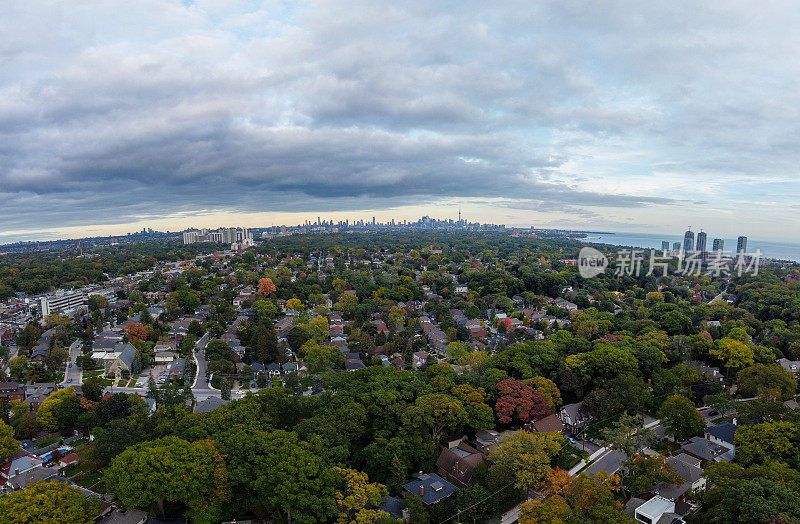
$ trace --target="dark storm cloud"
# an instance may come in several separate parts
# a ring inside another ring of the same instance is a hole
[[[588,218],[607,208],[637,208],[691,200],[680,194],[659,194],[626,182],[629,175],[646,176],[663,169],[678,174],[699,173],[692,191],[700,191],[732,173],[742,178],[765,176],[780,180],[795,178],[798,98],[793,21],[778,5],[762,7],[754,18],[748,6],[606,2],[594,6],[570,2],[508,3],[488,9],[485,3],[350,3],[315,2],[293,5],[242,2],[146,0],[134,4],[109,1],[83,5],[11,1],[0,24],[0,53],[5,65],[0,74],[0,231],[125,222],[202,211],[327,211],[390,207],[455,198],[498,199],[511,209],[565,212]]]

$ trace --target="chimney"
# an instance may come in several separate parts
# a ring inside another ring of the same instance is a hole
[[[17,468],[15,468],[15,476],[18,476],[20,474],[20,470]]]
[[[419,490],[419,496],[422,497],[424,496],[424,486],[422,485],[420,485]]]

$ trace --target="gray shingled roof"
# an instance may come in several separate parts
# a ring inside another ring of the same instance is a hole
[[[456,486],[434,473],[429,474],[423,474],[407,483],[403,486],[405,490],[415,495],[419,496],[426,505],[433,505],[450,496],[458,490]],[[420,487],[424,488],[421,496],[420,494]]]

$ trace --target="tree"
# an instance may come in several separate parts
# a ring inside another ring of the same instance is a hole
[[[456,493],[453,500],[453,510],[456,511],[459,518],[456,522],[460,522],[462,517],[467,517],[471,519],[474,524],[481,522],[492,516],[494,507],[493,500],[490,493],[486,487],[477,484],[472,486],[460,489]]]
[[[341,367],[345,364],[344,356],[338,348],[331,346],[322,346],[312,339],[307,342],[301,347],[300,352],[312,373],[319,373],[330,369],[334,367]]]
[[[330,330],[327,318],[319,316],[310,320],[307,325],[311,331],[315,340],[320,343],[322,343],[328,339]]]
[[[299,350],[305,343],[313,338],[314,334],[304,323],[293,327],[287,334],[287,340],[292,349]]]
[[[457,364],[463,364],[463,360],[474,350],[469,346],[468,346],[463,342],[455,341],[449,343],[447,346],[447,357],[450,362]]]
[[[28,486],[24,489],[0,497],[0,524],[91,524],[100,511],[101,501],[99,498],[85,496],[79,489],[64,482],[50,481],[39,481]]]
[[[779,480],[767,478],[750,478],[741,480],[736,479],[723,489],[714,490],[711,494],[716,495],[713,499],[707,497],[710,501],[708,512],[711,522],[725,523],[730,522],[768,522],[772,523],[795,522],[800,518],[800,499],[797,491],[792,489]],[[714,464],[712,468],[718,465]]]
[[[279,309],[273,302],[265,300],[258,300],[253,303],[252,308],[255,311],[258,322],[266,322],[270,321],[279,313]]]
[[[205,356],[208,361],[223,360],[231,360],[231,348],[224,340],[218,339],[213,339],[207,343],[205,350]]]
[[[349,316],[358,305],[358,300],[357,296],[349,293],[343,293],[340,297],[338,301],[334,305],[334,309],[343,313],[344,315]]]
[[[48,396],[41,404],[37,412],[36,418],[40,427],[46,431],[56,431],[59,429],[57,420],[55,414],[56,410],[65,399],[71,397],[75,397],[75,393],[74,388],[70,387],[65,389],[55,391]]]
[[[718,358],[723,361],[724,365],[730,370],[731,368],[740,369],[754,363],[754,353],[752,348],[746,343],[733,338],[723,338],[718,341],[716,347],[710,350],[709,354]]]
[[[104,386],[101,378],[97,377],[87,377],[82,384],[82,392],[84,397],[95,402],[99,402],[102,398]]]
[[[26,412],[16,427],[14,434],[16,439],[28,439],[32,438],[39,433],[39,427],[36,416],[32,413]]]
[[[403,505],[408,511],[410,515],[409,524],[429,524],[430,520],[428,516],[427,510],[423,502],[419,496],[408,492],[404,493]]]
[[[468,422],[467,412],[460,401],[446,394],[432,393],[417,398],[414,404],[408,407],[403,414],[403,423],[413,428],[427,427],[431,433],[432,439],[437,443],[445,430],[455,430]]]
[[[623,513],[623,506],[616,498],[620,480],[619,476],[602,473],[591,475],[583,473],[574,478],[561,470],[556,469],[548,474],[541,486],[546,496],[544,502],[534,501],[527,502],[522,505],[519,520],[521,524],[570,523],[627,523],[632,521]]]
[[[468,417],[468,424],[473,430],[490,429],[494,428],[494,415],[492,409],[486,402],[486,394],[483,388],[475,388],[467,384],[462,384],[452,388],[451,393],[464,404]]]
[[[277,290],[277,289],[271,278],[261,278],[258,282],[258,294],[265,298],[267,297]]]
[[[706,404],[711,408],[718,411],[723,417],[727,413],[735,410],[738,404],[738,402],[727,392],[723,392],[716,394],[706,396]]]
[[[136,339],[146,341],[148,337],[148,332],[147,328],[140,323],[134,322],[129,322],[125,327],[125,333],[128,335],[129,339]]]
[[[279,355],[278,350],[278,343],[276,330],[272,328],[260,323],[255,328],[250,344],[254,352],[253,358],[256,362],[269,363],[277,361]]]
[[[304,311],[305,307],[303,303],[298,298],[294,297],[286,301],[286,308],[297,311]]]
[[[356,470],[334,467],[334,470],[341,479],[341,485],[335,496],[339,514],[336,523],[341,524],[370,523],[383,518],[391,517],[387,512],[374,509],[385,499],[388,494],[386,487],[378,483],[370,483],[367,474]]]
[[[800,451],[797,444],[798,427],[791,422],[777,421],[775,422],[766,422],[750,426],[746,425],[739,426],[734,437],[734,442],[736,446],[736,460],[744,466],[772,461],[783,462],[795,467],[800,466],[798,455]]]
[[[495,410],[498,420],[502,424],[508,424],[515,421],[522,423],[540,419],[548,415],[549,413],[545,399],[533,388],[521,382],[511,379],[506,379],[496,385],[499,397],[495,405]]]
[[[267,464],[263,472],[264,480],[256,484],[268,505],[285,513],[289,521],[295,519],[301,523],[310,523],[330,520],[337,512],[335,497],[335,486],[337,482],[337,476],[333,469],[323,462],[319,454],[313,452],[307,444],[298,441],[294,433],[276,432]]]
[[[563,437],[557,434],[520,431],[508,437],[503,444],[489,455],[489,459],[495,463],[493,468],[502,468],[514,473],[516,478],[515,485],[519,488],[527,491],[543,480],[545,476],[550,470],[551,459],[560,451]]]
[[[677,335],[684,334],[692,327],[692,320],[688,317],[677,310],[673,310],[666,313],[662,318],[660,323],[662,328],[670,335]]]
[[[221,398],[224,400],[230,400],[231,396],[231,382],[227,377],[223,377],[220,381],[219,386],[221,393]]]
[[[58,425],[59,429],[73,428],[77,424],[79,419],[85,411],[81,406],[80,400],[76,395],[65,397],[62,402],[56,406],[53,412]]]
[[[627,473],[623,478],[623,484],[634,495],[648,491],[658,484],[662,483],[670,485],[679,485],[683,481],[673,467],[661,454],[652,456],[637,456],[629,458],[624,464]]]
[[[10,360],[8,363],[9,372],[12,378],[19,381],[23,379],[26,371],[28,362],[26,357],[22,355],[18,355]]]
[[[556,408],[562,404],[562,400],[560,392],[556,384],[552,381],[544,377],[537,376],[521,381],[525,384],[534,388],[546,401],[547,408],[550,412],[554,412]]]
[[[603,445],[609,448],[623,451],[627,456],[631,456],[639,452],[645,447],[658,440],[657,435],[654,430],[648,428],[644,428],[642,422],[642,417],[635,415],[631,416],[624,412],[619,420],[614,423],[611,427],[602,429],[599,441]]]
[[[780,364],[773,363],[769,364],[755,364],[745,368],[738,372],[736,379],[739,390],[744,397],[753,397],[762,392],[775,397],[776,400],[790,399],[794,394],[797,388],[797,383],[792,372],[785,370]]]
[[[116,495],[123,507],[147,507],[156,503],[162,514],[164,500],[180,501],[188,507],[188,516],[200,520],[220,520],[220,507],[229,497],[228,474],[224,460],[213,441],[202,440],[191,443],[176,437],[167,437],[146,442],[128,448],[115,458],[104,472],[103,481],[107,489]]]
[[[684,440],[692,436],[701,434],[706,425],[705,419],[697,410],[692,401],[685,397],[680,395],[672,395],[666,399],[659,410],[657,415],[666,429],[666,432],[671,435],[677,440]]]
[[[20,442],[14,438],[14,432],[13,428],[0,420],[0,462],[5,458],[17,453],[20,449]]]

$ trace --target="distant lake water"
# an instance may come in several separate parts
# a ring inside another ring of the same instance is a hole
[[[591,234],[581,240],[593,243],[603,243],[608,244],[660,250],[662,241],[668,241],[671,245],[676,242],[683,243],[683,235],[665,235],[642,233],[604,233],[602,234]],[[763,258],[770,258],[800,262],[800,243],[764,241],[748,237],[747,246],[747,252],[752,253],[760,248]],[[724,238],[724,251],[735,252],[737,239]],[[707,250],[711,250],[714,237],[709,233],[707,241]]]

